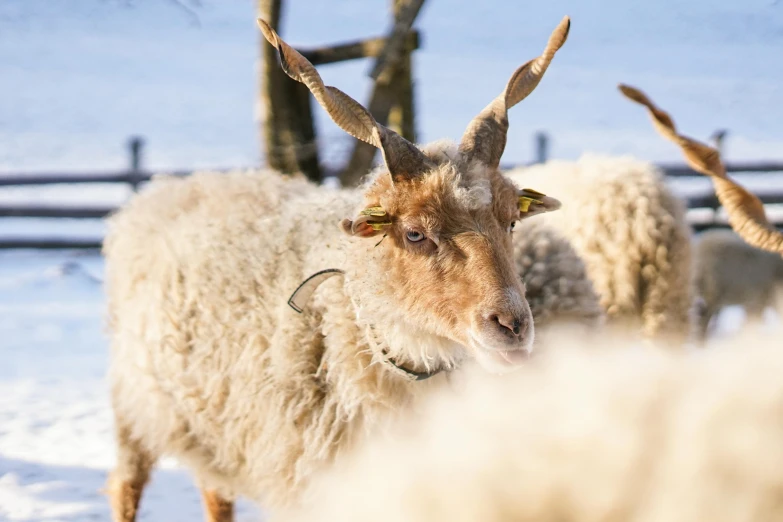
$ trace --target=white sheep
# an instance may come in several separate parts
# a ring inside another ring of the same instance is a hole
[[[507,110],[531,93],[569,33],[567,16],[553,33],[543,54],[516,71],[503,92],[470,123],[457,150],[436,146],[422,150],[376,122],[367,111],[341,91],[324,85],[315,68],[260,20],[264,36],[278,51],[286,74],[305,84],[334,121],[350,134],[381,149],[386,166],[357,191],[332,191],[272,173],[195,174],[187,179],[158,178],[110,220],[105,248],[112,351],[110,377],[118,450],[117,465],[109,477],[108,489],[115,521],[134,521],[142,490],[158,457],[171,454],[192,469],[201,487],[210,521],[229,521],[235,496],[244,495],[260,501],[270,510],[293,504],[309,477],[437,384],[464,359],[475,359],[488,370],[501,373],[526,361],[535,336],[530,310],[513,261],[512,229],[515,221],[559,208],[557,199],[516,187],[498,171],[508,128]],[[319,271],[298,290],[289,307],[286,301],[302,280]],[[433,381],[416,381],[441,373]]]
[[[702,340],[706,339],[711,320],[726,306],[737,305],[743,306],[750,321],[754,323],[762,322],[765,309],[770,307],[779,312],[777,296],[778,288],[783,281],[783,259],[779,254],[765,251],[751,246],[731,230],[714,229],[706,231],[698,235],[695,248],[694,267],[697,295],[703,300],[699,316],[699,332]]]
[[[494,379],[472,374],[460,393],[438,394],[415,419],[374,438],[330,470],[313,480],[300,507],[280,514],[275,520],[290,522],[338,521],[343,522],[474,522],[775,522],[783,519],[783,354],[775,337],[737,337],[711,350],[699,352],[668,352],[606,336],[587,350],[585,338],[567,333],[552,339],[555,350],[547,351],[518,372]]]
[[[522,279],[526,289],[526,297],[531,309],[538,339],[552,328],[563,324],[580,325],[592,329],[603,327],[606,318],[593,284],[587,273],[584,261],[565,237],[540,219],[520,222],[514,235],[514,259],[518,273]]]
[[[512,170],[506,174],[516,182],[525,180],[545,192],[556,192],[563,205],[561,212],[542,217],[540,226],[551,226],[569,240],[583,259],[609,323],[642,332],[646,337],[682,342],[691,336],[694,321],[691,273],[691,231],[685,219],[685,205],[666,184],[663,174],[654,165],[628,157],[608,157],[585,155],[577,161],[550,161],[544,164]]]

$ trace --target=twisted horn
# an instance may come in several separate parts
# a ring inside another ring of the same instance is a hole
[[[677,133],[676,127],[670,115],[659,108],[640,90],[620,83],[619,89],[627,98],[646,107],[658,132],[663,136],[681,147],[688,165],[695,170],[710,177],[713,183],[718,199],[727,211],[730,225],[746,242],[755,247],[783,254],[783,235],[767,219],[762,202],[754,195],[729,177],[717,150],[693,139]]]
[[[416,146],[393,131],[377,123],[370,113],[355,100],[335,87],[326,86],[314,66],[298,52],[281,39],[268,23],[261,19],[256,20],[266,40],[278,50],[282,68],[289,77],[306,85],[320,105],[324,108],[335,123],[350,135],[382,150],[385,162],[394,179],[411,178],[431,168],[432,163]]]
[[[516,70],[507,84],[505,90],[486,107],[471,121],[464,134],[459,148],[466,158],[475,159],[493,168],[497,168],[506,145],[508,125],[507,111],[528,96],[538,85],[556,53],[566,41],[570,28],[570,18],[566,15],[552,33],[542,55],[526,63]]]

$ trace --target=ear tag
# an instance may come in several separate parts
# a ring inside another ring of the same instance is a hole
[[[523,188],[522,191],[523,195],[537,196],[542,197],[540,196],[545,196],[545,194],[529,188]]]
[[[520,212],[525,213],[529,212],[531,203],[534,203],[540,205],[544,202],[535,197],[542,197],[546,195],[532,189],[524,188],[526,189],[522,189],[521,194],[519,197],[519,208]]]
[[[390,226],[393,224],[390,222],[372,222],[368,221],[367,223],[374,231],[378,231],[383,230],[381,229],[386,226]]]
[[[378,206],[369,207],[360,211],[360,215],[368,216],[371,218],[379,218],[387,216],[386,211],[382,207]],[[365,223],[371,227],[373,231],[380,231],[384,227],[393,225],[391,221],[375,221],[368,219]]]
[[[375,207],[369,207],[361,211],[360,210],[360,214],[369,216],[378,217],[382,217],[387,215],[387,214],[382,207],[377,206]]]
[[[532,198],[524,196],[519,196],[519,208],[520,212],[524,213],[528,212],[531,204],[534,203],[539,204],[543,204],[543,202],[539,200]]]

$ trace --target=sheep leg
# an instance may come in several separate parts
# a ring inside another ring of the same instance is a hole
[[[233,502],[220,496],[216,491],[202,488],[201,490],[203,503],[206,513],[206,522],[233,522]]]
[[[109,497],[113,522],[135,522],[140,499],[156,460],[139,442],[130,436],[130,430],[117,423],[118,428],[116,434],[118,450],[117,464],[114,470],[110,473],[107,483],[107,493]]]

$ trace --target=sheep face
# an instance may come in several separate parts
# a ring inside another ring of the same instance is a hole
[[[456,150],[432,147],[426,152],[376,121],[365,108],[337,88],[325,86],[318,72],[302,55],[282,41],[266,22],[258,20],[265,38],[278,49],[283,70],[292,78],[305,84],[336,124],[353,136],[381,149],[387,170],[378,174],[365,190],[365,205],[356,216],[341,221],[343,232],[366,239],[383,234],[390,239],[366,251],[367,272],[350,276],[363,279],[361,288],[375,295],[364,302],[384,301],[375,317],[400,321],[424,334],[439,336],[457,344],[454,350],[471,352],[489,371],[511,368],[525,358],[534,340],[532,318],[523,285],[516,274],[512,260],[511,231],[516,220],[559,208],[557,200],[527,189],[520,192],[497,170],[505,145],[508,126],[507,109],[520,102],[536,88],[554,55],[566,40],[571,21],[566,16],[552,34],[543,53],[515,71],[503,92],[472,120]],[[454,354],[444,354],[446,359],[453,360]]]
[[[373,222],[360,213],[354,220],[344,220],[342,226],[345,231],[361,237],[373,237],[371,249],[382,251],[374,257],[374,272],[384,275],[384,295],[395,303],[386,303],[404,315],[406,321],[421,329],[454,341],[458,349],[464,348],[490,371],[503,371],[523,361],[532,348],[534,329],[530,308],[525,298],[525,288],[514,268],[512,235],[515,222],[537,212],[520,210],[520,192],[510,180],[481,163],[465,162],[458,152],[439,154],[437,150],[427,156],[435,165],[430,171],[412,179],[395,181],[388,175],[380,174],[366,192],[366,208],[383,208],[385,216],[375,216],[385,225],[372,229]],[[557,200],[540,195],[536,205],[540,212],[557,208]]]

